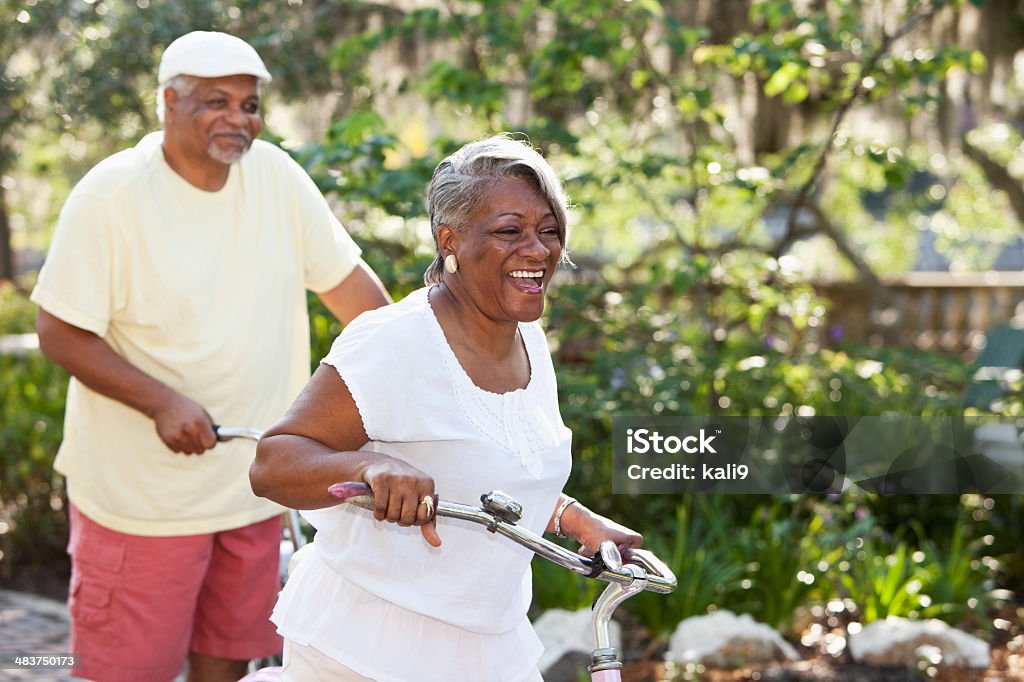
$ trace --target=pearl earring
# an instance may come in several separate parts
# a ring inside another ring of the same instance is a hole
[[[451,253],[446,256],[444,260],[444,267],[447,272],[451,274],[455,274],[459,267],[457,258],[455,254]]]

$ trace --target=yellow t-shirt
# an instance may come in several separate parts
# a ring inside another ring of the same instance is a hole
[[[359,262],[360,253],[306,173],[282,150],[259,140],[231,169],[226,186],[217,192],[202,191],[189,184],[168,166],[161,151],[162,133],[152,133],[131,148],[106,159],[90,171],[73,190],[60,215],[53,242],[31,300],[62,320],[97,334],[130,363],[201,404],[218,424],[264,429],[279,418],[309,377],[309,343],[306,289],[323,293],[340,283]],[[161,442],[150,418],[71,379],[68,395],[63,440],[54,466],[67,477],[69,499],[94,521],[120,532],[154,536],[206,533],[241,526],[278,514],[279,506],[253,495],[247,476],[255,445],[245,440],[222,443],[200,456],[176,455]]]

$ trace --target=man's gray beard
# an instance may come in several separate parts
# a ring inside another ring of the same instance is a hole
[[[251,140],[250,145],[238,152],[230,151],[226,151],[211,142],[207,150],[209,156],[216,161],[228,165],[235,163],[248,151],[251,146]]]

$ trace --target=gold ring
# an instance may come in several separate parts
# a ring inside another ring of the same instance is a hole
[[[425,495],[419,504],[425,505],[426,507],[428,518],[432,517],[434,514],[434,500],[432,495]]]

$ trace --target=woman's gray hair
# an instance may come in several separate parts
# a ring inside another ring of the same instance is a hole
[[[165,120],[166,107],[164,93],[166,88],[171,88],[181,96],[188,96],[194,89],[198,81],[196,77],[185,75],[178,75],[170,79],[164,83],[158,84],[156,95],[157,99],[157,104],[156,111],[159,122],[163,124]]]
[[[425,272],[424,281],[427,285],[440,283],[443,269],[443,258],[438,241],[438,228],[444,224],[461,233],[467,228],[468,218],[476,208],[485,186],[497,180],[512,177],[524,179],[532,183],[549,204],[558,224],[560,243],[562,247],[562,262],[569,262],[566,247],[568,201],[561,183],[551,166],[528,142],[514,139],[506,133],[467,144],[443,160],[436,168],[427,190],[428,211],[436,252],[435,258]]]

